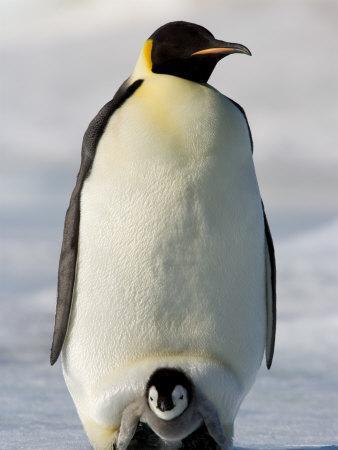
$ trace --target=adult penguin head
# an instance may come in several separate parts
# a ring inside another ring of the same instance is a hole
[[[182,21],[168,23],[162,26],[154,32],[146,42],[142,52],[149,70],[154,73],[171,75],[202,83],[206,83],[211,75],[217,63],[224,57],[234,53],[240,53],[251,55],[249,49],[241,44],[233,43],[217,39],[205,28],[199,25]]]

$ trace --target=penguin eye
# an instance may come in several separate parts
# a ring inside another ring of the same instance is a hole
[[[184,397],[184,396],[183,393],[179,398],[181,401]]]
[[[153,399],[154,398],[150,397],[150,400],[153,401]]]

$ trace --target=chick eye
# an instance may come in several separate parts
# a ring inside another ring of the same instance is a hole
[[[182,400],[184,397],[184,395],[182,395],[178,398]]]
[[[153,399],[154,398],[150,397],[150,400],[153,401]]]

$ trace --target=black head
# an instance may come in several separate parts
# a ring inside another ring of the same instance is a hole
[[[193,385],[191,381],[183,371],[173,368],[159,368],[150,377],[146,386],[145,395],[150,407],[155,413],[159,417],[165,420],[170,420],[181,414],[187,407],[190,403],[193,396]]]
[[[251,55],[250,51],[242,45],[231,43],[216,39],[207,29],[199,25],[182,21],[171,22],[161,27],[152,34],[149,39],[152,40],[152,44],[151,59],[153,72],[172,75],[198,82],[203,83],[207,82],[215,66],[219,60],[228,55],[234,53],[242,53]]]

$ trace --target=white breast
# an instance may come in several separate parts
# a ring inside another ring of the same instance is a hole
[[[143,358],[182,354],[208,357],[230,366],[244,387],[250,385],[262,359],[265,333],[264,230],[259,193],[252,160],[248,131],[244,117],[230,101],[212,88],[167,75],[157,75],[145,81],[135,93],[112,117],[99,143],[92,170],[82,189],[79,249],[76,283],[69,329],[63,352],[64,375],[87,393],[113,374],[125,372],[128,366]]]

